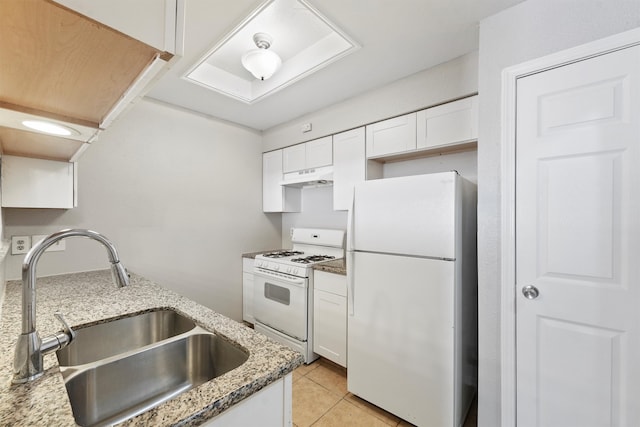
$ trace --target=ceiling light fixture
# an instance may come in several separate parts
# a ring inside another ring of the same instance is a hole
[[[242,56],[242,65],[255,77],[261,80],[269,79],[279,68],[282,62],[280,58],[275,52],[268,50],[272,42],[272,37],[265,33],[257,33],[252,37],[258,49],[250,50]]]
[[[41,132],[53,135],[60,136],[68,136],[75,135],[79,134],[79,132],[69,127],[51,122],[47,121],[35,120],[25,120],[21,122],[25,127]]]

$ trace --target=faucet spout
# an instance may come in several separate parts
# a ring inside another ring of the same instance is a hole
[[[124,267],[120,262],[115,246],[104,236],[94,231],[82,229],[67,229],[52,234],[31,248],[25,257],[22,267],[22,280],[23,284],[22,303],[22,332],[16,345],[14,361],[14,372],[13,383],[20,383],[30,381],[42,375],[43,371],[42,355],[58,349],[70,343],[74,335],[65,321],[65,332],[41,340],[36,330],[35,320],[36,316],[36,294],[35,290],[36,274],[36,268],[39,258],[46,249],[60,240],[70,237],[86,237],[98,241],[106,248],[111,266],[112,279],[117,287],[129,286],[129,277]],[[61,338],[61,334],[66,335],[68,339]]]

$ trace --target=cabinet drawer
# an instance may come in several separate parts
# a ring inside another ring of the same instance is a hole
[[[346,297],[347,293],[347,289],[346,276],[322,271],[314,270],[314,287],[315,289]]]

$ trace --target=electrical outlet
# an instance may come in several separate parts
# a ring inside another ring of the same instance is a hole
[[[29,236],[12,236],[11,241],[11,251],[12,255],[25,254],[28,252],[31,247],[31,240]]]
[[[292,226],[290,229],[290,237],[293,237],[294,232],[294,228]]]
[[[45,252],[54,251],[64,251],[66,248],[66,244],[65,240],[60,240],[45,250]],[[47,237],[49,235],[33,235],[31,239],[32,243],[32,246],[34,246]]]

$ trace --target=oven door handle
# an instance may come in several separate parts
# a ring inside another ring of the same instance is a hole
[[[304,288],[306,285],[306,278],[292,278],[272,275],[267,273],[264,273],[259,270],[254,270],[254,276],[257,276],[274,281],[279,281],[286,284]]]

